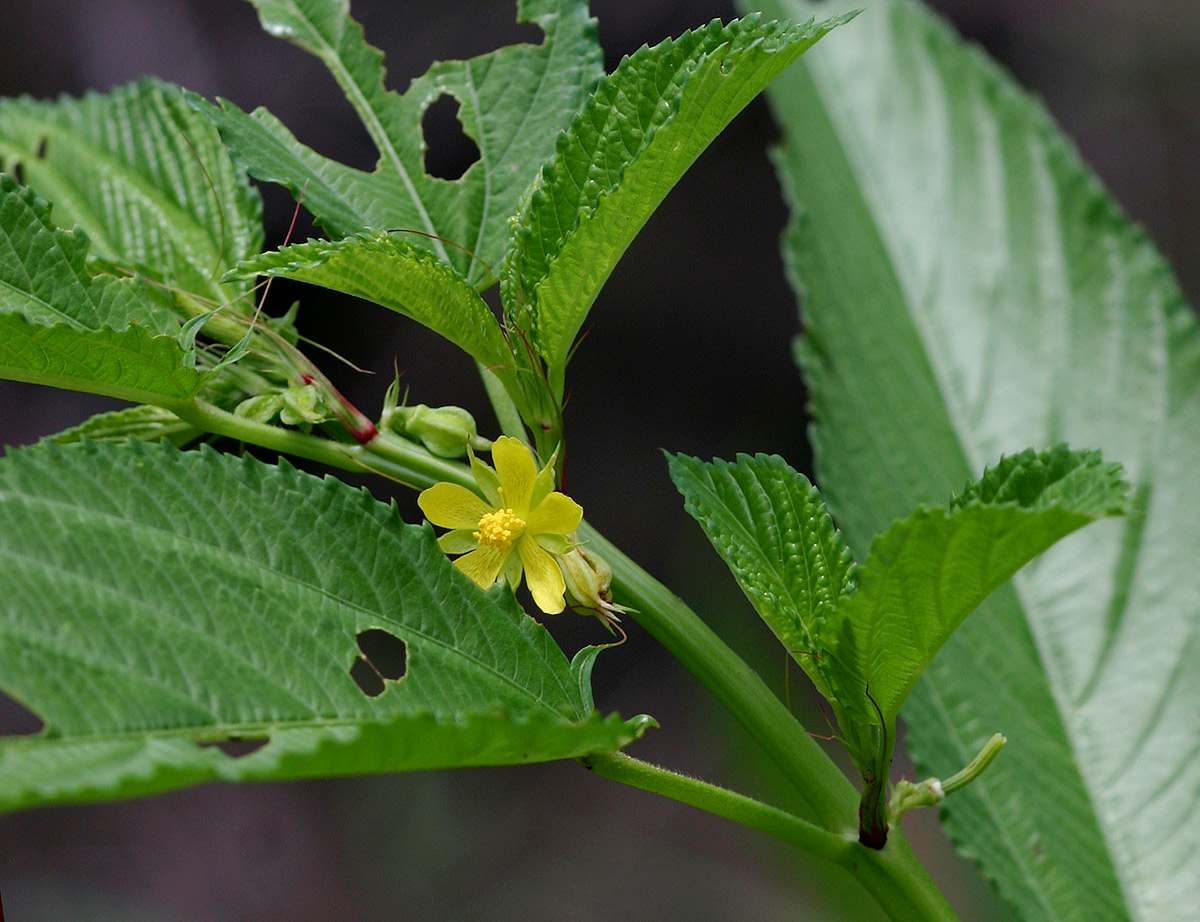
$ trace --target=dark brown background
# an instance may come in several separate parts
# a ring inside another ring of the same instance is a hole
[[[571,763],[522,769],[448,772],[306,784],[202,788],[130,804],[29,812],[0,819],[0,887],[10,919],[283,920],[680,920],[874,919],[874,909],[840,892],[839,879],[796,860],[775,843],[713,818],[588,776]],[[785,216],[764,151],[775,135],[762,103],[756,103],[720,138],[673,193],[618,268],[593,311],[594,327],[571,369],[571,487],[594,523],[683,595],[783,692],[783,660],[685,513],[667,478],[659,448],[728,458],[738,451],[775,451],[807,469],[802,387],[791,363],[788,343],[798,330],[792,295],[783,280],[776,244]],[[1040,94],[1131,214],[1150,228],[1196,303],[1200,233],[1200,6],[1188,0],[941,0],[936,5]],[[6,0],[0,38],[0,95],[73,93],[112,87],[149,72],[246,107],[265,104],[321,152],[368,168],[375,154],[333,82],[313,58],[260,32],[250,4],[224,0]],[[637,755],[734,785],[759,783],[741,738],[693,680],[635,629],[627,647],[602,659],[595,678],[601,708],[654,713],[664,725],[639,745]],[[416,401],[463,404],[488,419],[471,364],[388,312],[306,293],[302,329],[380,376],[342,380],[356,403],[375,414],[394,356]],[[531,34],[514,28],[511,0],[355,2],[369,40],[387,50],[390,86],[401,90],[435,58],[468,57]],[[639,45],[733,12],[727,3],[594,0],[609,69]],[[0,382],[0,444],[23,445],[112,404],[98,399]],[[973,871],[951,854],[928,817],[905,820],[965,919],[1005,918]],[[466,151],[447,124],[432,127],[430,142],[445,169],[463,168]],[[291,199],[267,190],[268,245],[279,244],[291,215]],[[566,646],[597,640],[595,624],[567,615],[551,625]],[[19,726],[20,714],[0,710],[0,728]]]

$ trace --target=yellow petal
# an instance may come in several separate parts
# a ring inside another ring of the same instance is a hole
[[[526,526],[525,533],[529,535],[548,534],[568,535],[578,527],[582,519],[583,511],[580,505],[562,493],[551,492],[536,508],[529,512],[525,520]]]
[[[418,498],[418,504],[428,520],[436,526],[455,529],[477,529],[480,518],[492,511],[478,496],[460,485],[443,482],[434,485],[421,493]]]
[[[494,508],[500,508],[504,506],[500,499],[498,490],[499,482],[497,475],[493,468],[478,459],[468,444],[468,455],[472,472],[481,493]]]
[[[487,547],[481,547],[454,561],[454,565],[457,567],[483,589],[487,589],[494,585],[510,552]]]
[[[558,454],[557,447],[549,462],[538,472],[530,502],[530,509],[534,508],[554,489],[554,467]]]
[[[514,591],[520,585],[523,572],[523,567],[521,558],[519,554],[510,553],[504,567],[503,575],[508,584]]]
[[[479,540],[474,536],[474,532],[470,529],[456,529],[446,533],[439,538],[437,543],[442,551],[449,555],[458,555],[467,553],[479,547]]]
[[[538,473],[530,451],[518,440],[510,437],[502,436],[493,442],[492,457],[503,493],[504,506],[513,509],[517,516],[524,518],[529,509],[529,502]]]
[[[559,614],[565,609],[564,595],[565,585],[562,574],[554,558],[530,539],[523,536],[516,546],[525,570],[525,578],[534,601],[540,610],[547,614]]]

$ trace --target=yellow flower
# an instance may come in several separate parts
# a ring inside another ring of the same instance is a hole
[[[471,455],[471,468],[481,497],[459,484],[439,483],[421,493],[417,502],[428,520],[436,526],[452,529],[439,539],[439,546],[449,555],[461,555],[454,564],[482,588],[490,588],[503,576],[515,590],[524,574],[535,603],[547,615],[563,612],[565,581],[553,555],[567,553],[574,544],[566,537],[577,529],[582,518],[582,507],[562,493],[554,492],[552,462],[539,472],[529,451],[519,440],[500,436],[491,447],[494,469]]]

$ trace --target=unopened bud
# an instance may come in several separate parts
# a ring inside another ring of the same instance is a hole
[[[389,415],[388,424],[393,430],[418,440],[434,455],[444,458],[457,458],[465,455],[468,447],[479,448],[485,447],[486,443],[478,438],[476,422],[467,410],[457,406],[429,407],[423,404],[411,406],[399,406]]]
[[[566,602],[572,608],[583,613],[593,614],[600,618],[611,631],[612,622],[619,621],[617,615],[630,610],[613,602],[611,591],[612,571],[605,560],[582,545],[576,545],[566,553],[555,556],[564,577]]]
[[[282,392],[283,407],[280,411],[280,419],[284,424],[306,428],[324,421],[330,417],[321,394],[315,385],[309,384],[298,387],[290,387]]]
[[[254,395],[240,402],[234,410],[236,416],[249,419],[258,423],[269,424],[279,415],[284,405],[283,397],[278,393]]]

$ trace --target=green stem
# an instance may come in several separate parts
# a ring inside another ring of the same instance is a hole
[[[896,828],[884,849],[874,851],[855,842],[858,793],[755,672],[692,612],[681,600],[585,523],[579,531],[593,549],[609,562],[624,599],[638,608],[631,615],[724,703],[791,780],[825,831],[820,837],[799,829],[814,825],[744,797],[674,775],[668,784],[665,770],[605,760],[603,765],[624,776],[616,780],[659,792],[780,837],[793,836],[792,844],[839,864],[854,874],[895,921],[956,922],[957,918]],[[351,471],[368,470],[420,489],[442,480],[472,487],[474,482],[467,466],[435,457],[413,443],[382,432],[366,445],[341,443],[247,420],[197,400],[167,408],[202,430]],[[834,853],[826,835],[851,845]]]
[[[779,809],[732,791],[649,764],[620,753],[601,753],[580,759],[586,768],[606,778],[675,800],[740,823],[844,868],[854,875],[895,922],[958,922],[958,917],[916,860],[898,829],[886,847],[879,851],[866,848],[857,841],[853,832],[836,834]]]
[[[457,482],[466,486],[474,485],[469,469],[459,463],[435,457],[417,444],[382,431],[367,445],[338,442],[239,417],[199,400],[166,407],[186,422],[204,431],[357,473],[372,472],[419,490],[440,481]]]
[[[630,616],[675,656],[691,672],[698,677],[751,733],[789,779],[821,825],[830,831],[848,833],[856,830],[857,791],[759,676],[680,599],[585,523],[580,529],[580,537],[609,564],[622,599],[636,609]]]
[[[493,408],[501,431],[505,435],[525,441],[525,428],[519,411],[516,404],[495,372],[482,363],[476,362],[486,392]]]
[[[840,862],[854,840],[833,833],[789,813],[733,791],[638,760],[622,753],[596,753],[580,760],[584,767],[603,777],[673,799],[758,830],[820,858]]]

